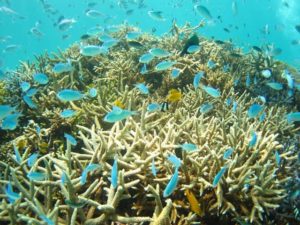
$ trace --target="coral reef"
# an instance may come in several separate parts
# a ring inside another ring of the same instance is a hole
[[[29,223],[34,224],[153,224],[296,224],[299,220],[299,124],[287,121],[286,114],[299,110],[299,86],[291,86],[286,77],[290,74],[296,83],[298,78],[295,70],[255,49],[245,55],[231,43],[207,39],[195,34],[205,24],[201,22],[197,27],[173,25],[170,36],[156,37],[149,34],[141,34],[134,43],[126,38],[126,34],[137,28],[121,26],[117,32],[111,32],[111,37],[119,41],[105,54],[99,54],[91,57],[82,55],[78,44],[51,57],[47,54],[37,57],[36,63],[22,63],[18,70],[11,72],[10,79],[6,81],[7,92],[15,91],[2,100],[1,104],[13,103],[22,114],[15,130],[1,130],[1,152],[4,158],[0,162],[1,205],[0,221],[15,224]],[[180,73],[175,79],[170,69],[156,70],[154,66],[165,59],[157,57],[149,62],[145,74],[140,73],[143,65],[138,58],[153,47],[163,49],[171,53],[167,59],[173,62]],[[163,192],[174,173],[174,166],[168,156],[174,156],[180,160],[180,167],[175,166],[178,171],[178,183],[169,197],[163,197]],[[126,109],[132,114],[124,119],[111,124],[103,119],[113,106]],[[60,101],[56,94],[63,89],[74,89],[86,93],[83,98],[75,101]],[[29,97],[38,107],[34,107],[24,100],[25,93],[19,88],[22,81],[31,83],[32,88],[37,88],[37,93]],[[49,83],[45,85],[37,84],[33,76],[37,71],[49,76]],[[58,62],[73,67],[68,71],[58,73],[52,70]],[[100,45],[104,43],[95,36],[87,39],[85,45]],[[135,85],[142,82],[146,83],[150,93],[145,95]],[[253,116],[249,116],[249,110],[256,103],[263,108]],[[60,113],[65,109],[75,110],[75,115],[63,118]],[[200,51],[188,53],[189,45],[201,45]],[[149,103],[160,103],[158,110],[148,110]],[[271,88],[270,82],[282,84],[282,90]],[[199,110],[206,102],[214,106],[209,110]],[[203,75],[199,84],[195,82],[196,74],[201,71]],[[95,97],[88,95],[90,88],[95,88],[97,92]],[[195,149],[184,149],[184,143],[194,144]],[[65,134],[74,134],[76,142]],[[288,75],[283,72],[289,70]]]

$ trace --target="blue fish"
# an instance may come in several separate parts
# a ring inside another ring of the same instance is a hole
[[[63,170],[61,178],[61,182],[64,186],[65,185],[68,179],[67,175]]]
[[[36,88],[32,88],[28,90],[26,94],[26,96],[31,97],[35,95],[38,91],[38,89]]]
[[[232,101],[230,98],[227,98],[225,101],[226,106],[230,106],[230,105]]]
[[[17,193],[13,191],[13,188],[10,182],[6,185],[5,191],[4,189],[6,196],[11,204],[12,204],[19,199],[20,199],[21,196],[20,193]]]
[[[248,112],[248,116],[250,119],[253,118],[257,117],[259,113],[263,110],[263,106],[258,104],[252,104],[249,108],[247,114]]]
[[[52,69],[52,72],[59,74],[67,72],[69,72],[73,71],[74,68],[73,67],[70,61],[69,59],[67,63],[61,63],[63,62],[57,63],[55,64]]]
[[[139,62],[141,63],[148,64],[155,56],[149,53],[147,53],[143,54],[141,57],[140,55]]]
[[[100,46],[103,47],[101,48],[108,49],[116,45],[119,41],[117,39],[111,38],[113,39],[103,42],[104,43]]]
[[[114,189],[117,187],[118,183],[118,167],[117,160],[115,157],[111,172],[111,183]]]
[[[232,154],[234,150],[233,148],[230,148],[226,150],[223,155],[223,159],[228,160],[226,159],[230,159],[229,158]]]
[[[64,102],[68,101],[72,101],[81,100],[84,96],[81,92],[76,90],[70,89],[64,89],[60,91],[57,93],[57,97],[60,98],[58,99]]]
[[[222,177],[226,171],[227,169],[227,167],[222,167],[220,171],[218,172],[214,178],[212,185],[214,187],[216,187]]]
[[[155,165],[154,158],[152,159],[151,170],[153,175],[156,176],[157,175],[157,171]]]
[[[27,164],[30,168],[31,167],[34,165],[38,158],[39,154],[37,153],[32,154],[29,158],[28,157]]]
[[[264,112],[260,115],[259,120],[261,122],[263,122],[264,121],[266,117],[266,113]]]
[[[93,88],[92,88],[90,89],[89,90],[89,96],[93,98],[97,96],[97,89]]]
[[[127,118],[128,117],[136,114],[136,112],[127,110],[124,110],[116,106],[113,106],[113,110],[105,115],[104,120],[106,122],[113,123],[119,121],[120,121]]]
[[[300,120],[300,112],[292,112],[294,113],[290,113],[286,115],[286,116],[288,123],[297,122],[299,122]]]
[[[199,51],[201,48],[199,45],[190,45],[187,50],[188,53],[192,54]]]
[[[154,56],[159,58],[166,57],[170,56],[171,55],[170,52],[167,51],[163,49],[159,48],[153,48],[149,50],[149,53]]]
[[[268,69],[263,70],[261,72],[262,76],[266,78],[270,78],[272,75],[271,71]]]
[[[135,84],[135,87],[139,89],[139,91],[143,94],[149,94],[149,91],[147,86],[143,83],[139,83]]]
[[[181,144],[180,147],[184,150],[188,152],[194,151],[198,149],[197,145],[196,145],[192,143],[183,143],[185,144]]]
[[[93,57],[101,54],[106,54],[108,52],[108,48],[106,47],[95,45],[89,45],[81,47],[80,52],[81,55],[85,56],[89,56]]]
[[[200,81],[203,76],[204,76],[204,72],[202,71],[198,72],[197,75],[196,73],[194,77],[193,84],[193,85],[196,90],[199,86]]]
[[[149,13],[148,14],[152,19],[160,21],[164,21],[167,19],[163,17],[162,12],[163,11],[155,11],[151,10],[147,12]]]
[[[235,100],[233,103],[233,105],[232,109],[233,113],[236,113],[238,104]]]
[[[29,106],[29,108],[33,109],[37,109],[37,107],[36,103],[34,103],[32,99],[27,95],[24,95],[23,98],[24,102]]]
[[[207,63],[207,67],[210,69],[214,69],[216,66],[217,65],[213,62],[215,61],[209,60]]]
[[[45,215],[44,214],[40,214],[39,217],[48,225],[55,225],[55,222],[53,221]]]
[[[205,6],[199,4],[195,4],[197,5],[194,5],[194,10],[198,13],[203,17],[209,20],[211,20],[213,18],[210,12]]]
[[[201,105],[199,109],[200,113],[206,114],[206,113],[210,112],[213,108],[213,104],[209,103],[205,103]]]
[[[75,115],[76,111],[75,111],[71,109],[67,109],[63,110],[60,114],[60,116],[63,118],[69,118]]]
[[[96,170],[100,168],[101,166],[98,164],[90,164],[83,170],[80,180],[80,182],[82,185],[86,183],[87,175],[88,173]]]
[[[253,130],[251,139],[248,145],[249,148],[253,148],[255,145],[257,141],[257,136],[255,132]]]
[[[148,72],[147,65],[145,64],[143,64],[142,69],[141,67],[140,73],[143,75],[147,73]]]
[[[170,155],[169,155],[167,159],[169,160],[167,161],[169,161],[177,168],[181,166],[181,160],[176,156],[172,154]]]
[[[27,175],[28,178],[32,181],[42,181],[46,179],[46,174],[41,172],[29,172]]]
[[[220,95],[221,95],[219,90],[208,86],[204,86],[204,84],[202,87],[206,93],[215,98],[220,97]]]
[[[3,120],[5,118],[15,110],[15,107],[13,107],[9,105],[0,105],[0,120]]]
[[[173,68],[171,72],[171,78],[175,79],[176,78],[180,75],[181,71],[181,70],[177,68]]]
[[[141,34],[141,32],[137,32],[131,31],[133,32],[129,32],[126,34],[126,38],[129,40],[133,40],[138,38]]]
[[[159,63],[155,66],[155,71],[160,71],[167,70],[173,66],[173,65],[177,63],[173,61],[163,61]]]
[[[161,109],[161,104],[155,103],[150,103],[147,107],[147,111],[150,112],[152,112],[157,111]]]
[[[246,80],[246,87],[249,87],[251,83],[250,75],[248,74],[247,73]]]
[[[294,80],[292,76],[288,70],[284,70],[283,75],[283,76],[287,81],[288,87],[291,89],[293,89],[295,84],[294,85]]]
[[[281,159],[280,155],[276,149],[275,154],[275,159],[277,166],[280,166]]]
[[[283,85],[281,83],[275,82],[269,82],[267,83],[266,84],[266,85],[273,89],[278,91],[283,89]]]
[[[99,39],[101,42],[105,42],[115,39],[106,33],[103,34],[98,37],[98,41]]]
[[[20,113],[13,113],[15,114],[11,114],[6,117],[2,122],[2,124],[1,128],[4,130],[15,130],[18,125],[18,120],[21,115]]]
[[[76,146],[77,144],[77,142],[75,138],[71,135],[67,133],[64,133],[64,137],[66,138],[67,142],[69,142],[71,145]]]
[[[49,81],[49,79],[47,75],[42,73],[37,73],[33,75],[33,78],[36,83],[44,85],[48,83]]]
[[[20,85],[22,92],[26,92],[30,89],[31,85],[29,82],[26,82],[24,81],[20,83]]]
[[[20,164],[21,164],[22,160],[18,147],[14,144],[13,148],[14,146],[14,157],[17,163]]]
[[[163,197],[167,197],[171,195],[174,191],[178,183],[179,179],[178,170],[178,166],[177,168],[176,166],[175,171],[163,192]]]

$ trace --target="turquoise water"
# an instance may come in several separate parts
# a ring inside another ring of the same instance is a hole
[[[20,61],[34,60],[34,56],[48,52],[55,52],[59,48],[64,49],[75,42],[79,42],[82,35],[86,34],[90,28],[97,26],[104,28],[126,23],[138,26],[142,31],[155,33],[157,35],[167,34],[174,19],[180,25],[187,23],[197,25],[203,18],[206,22],[206,26],[200,30],[200,34],[209,37],[214,37],[221,40],[232,40],[235,45],[242,48],[246,53],[252,45],[261,47],[269,45],[278,50],[275,57],[288,63],[298,68],[300,67],[300,35],[294,27],[300,23],[300,1],[294,0],[241,0],[237,1],[227,0],[188,0],[114,0],[75,0],[1,0],[0,5],[0,23],[1,27],[0,34],[0,64],[2,69],[14,69]],[[68,18],[74,18],[76,21],[71,28],[64,31],[59,30],[56,24],[61,16]],[[194,10],[194,6],[200,3],[208,9],[213,18],[207,19]],[[161,11],[165,21],[158,21],[153,19],[147,14],[149,10]],[[88,9],[96,10],[102,14],[93,18],[85,15]],[[3,7],[9,8],[13,13],[4,12]],[[40,34],[34,34],[31,30],[35,27]],[[12,45],[13,50],[6,49]]]

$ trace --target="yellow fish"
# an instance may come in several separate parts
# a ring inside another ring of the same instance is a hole
[[[200,204],[191,190],[186,189],[185,192],[187,198],[190,204],[190,207],[193,212],[200,216],[203,216],[203,212],[202,211],[201,213]]]
[[[113,105],[118,107],[122,109],[126,108],[125,107],[125,105],[120,101],[122,100],[118,99],[114,101],[113,104]]]
[[[182,96],[181,92],[176,89],[171,89],[171,91],[170,89],[167,97],[167,100],[172,103],[177,102],[181,100]]]

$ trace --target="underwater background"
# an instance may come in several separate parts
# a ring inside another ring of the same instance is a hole
[[[300,57],[300,2],[295,0],[175,0],[171,1],[129,0],[78,0],[74,1],[52,0],[0,0],[0,171],[0,224],[73,225],[122,225],[126,224],[141,225],[295,225],[300,223]]]

